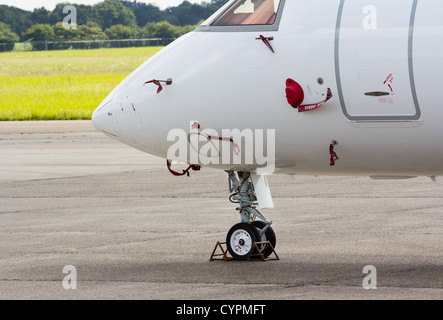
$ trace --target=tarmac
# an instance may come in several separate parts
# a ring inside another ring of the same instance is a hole
[[[217,241],[224,241],[228,230],[240,220],[234,204],[229,202],[228,178],[225,172],[204,168],[188,177],[175,177],[168,172],[164,160],[136,150],[110,139],[94,129],[90,121],[54,121],[50,122],[0,122],[0,299],[139,300],[401,300],[405,299],[438,300],[443,299],[443,181],[424,178],[408,180],[372,180],[366,177],[269,176],[269,181],[276,209],[262,211],[272,222],[277,238],[276,251],[280,260],[246,262],[208,261]],[[364,272],[366,266],[372,266],[371,272]]]

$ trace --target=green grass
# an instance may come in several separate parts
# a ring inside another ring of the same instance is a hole
[[[18,52],[0,53],[0,121],[23,120],[59,120],[90,119],[93,111],[108,94],[127,76],[145,61],[161,49],[161,47],[145,47],[139,48],[83,50],[49,51],[41,52]]]

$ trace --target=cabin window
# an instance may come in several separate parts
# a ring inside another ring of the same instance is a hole
[[[276,21],[277,15],[279,11],[281,0],[239,0],[235,2],[210,25],[213,26],[221,26],[223,27],[234,26],[269,25],[273,25]]]

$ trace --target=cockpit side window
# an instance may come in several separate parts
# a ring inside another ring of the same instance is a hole
[[[284,7],[285,0],[233,0],[212,17],[203,23],[196,31],[214,31],[218,32],[229,31],[255,31],[262,30],[277,31],[279,26],[280,21]]]
[[[275,22],[280,3],[280,0],[240,0],[236,2],[211,25],[214,26],[227,26],[250,25],[271,25]]]

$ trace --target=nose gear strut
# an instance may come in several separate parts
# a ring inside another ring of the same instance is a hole
[[[232,227],[227,236],[226,243],[229,251],[234,258],[238,260],[247,260],[248,256],[255,247],[249,246],[245,247],[241,245],[247,239],[253,243],[270,241],[274,249],[276,242],[275,233],[271,227],[272,221],[267,220],[265,216],[256,208],[257,204],[257,199],[250,172],[238,172],[238,178],[234,171],[227,171],[229,179],[229,190],[232,194],[229,198],[230,201],[240,205],[235,209],[240,213],[241,223]],[[259,248],[262,254],[266,257],[270,255],[273,251],[263,244]],[[263,221],[256,221],[257,218]]]
[[[257,217],[262,220],[266,223],[268,228],[273,222],[267,220],[256,208],[257,202],[256,204],[257,199],[254,187],[251,176],[249,172],[238,172],[238,179],[233,171],[228,171],[229,179],[229,187],[231,194],[229,200],[234,203],[238,203],[240,206],[236,210],[240,212],[241,219],[243,223],[252,223]],[[267,232],[264,229],[262,233]]]

